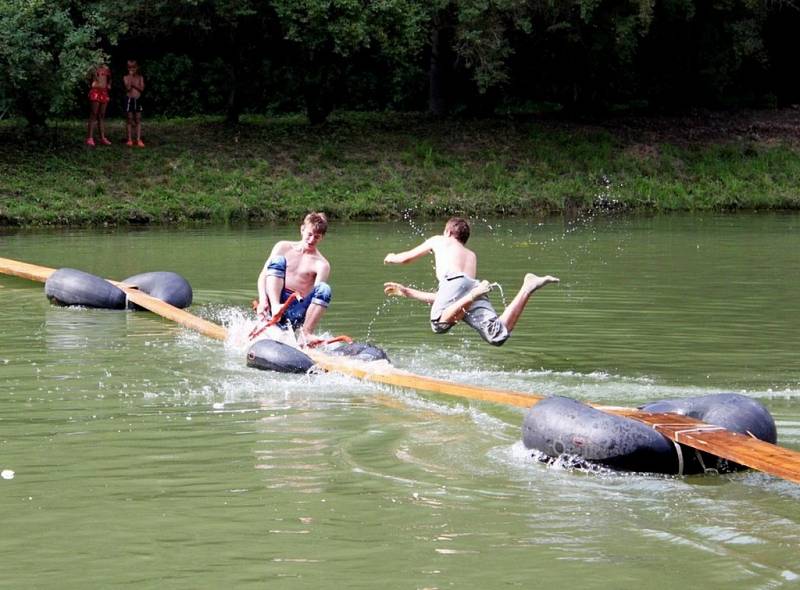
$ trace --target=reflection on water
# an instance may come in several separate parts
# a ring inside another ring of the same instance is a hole
[[[361,382],[337,375],[283,376],[246,368],[242,336],[253,325],[249,304],[264,255],[276,239],[293,238],[296,227],[90,232],[37,232],[0,235],[1,256],[52,266],[72,266],[115,279],[148,270],[176,270],[187,277],[195,289],[195,313],[227,325],[235,335],[226,343],[213,341],[145,313],[50,307],[39,285],[0,276],[0,471],[15,474],[0,481],[3,571],[0,587],[264,587],[370,587],[413,588],[539,586],[639,588],[646,575],[661,588],[744,586],[750,588],[795,587],[800,579],[796,556],[800,547],[800,487],[757,473],[680,478],[573,469],[568,462],[542,465],[519,443],[523,411]],[[477,222],[470,243],[479,253],[481,274],[514,292],[528,270],[561,276],[562,284],[536,293],[509,343],[499,349],[486,346],[465,326],[438,337],[429,332],[425,306],[383,298],[381,283],[392,278],[430,289],[436,284],[429,263],[386,268],[381,258],[440,230],[439,225],[334,224],[322,247],[333,265],[334,302],[322,328],[380,343],[398,366],[420,373],[473,384],[626,405],[662,398],[738,390],[763,401],[776,417],[781,443],[800,450],[800,366],[798,217],[772,215],[601,220],[575,225],[505,221]]]

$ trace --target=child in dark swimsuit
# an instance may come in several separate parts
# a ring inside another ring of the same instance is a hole
[[[109,68],[102,62],[92,73],[92,80],[90,90],[88,96],[90,103],[90,112],[88,124],[88,134],[85,144],[92,147],[95,147],[94,132],[96,127],[99,127],[100,139],[100,143],[104,145],[111,145],[111,142],[106,138],[105,129],[105,115],[109,99],[109,92],[111,85],[111,73]]]
[[[141,94],[144,89],[144,81],[136,60],[128,60],[127,65],[128,73],[123,79],[126,91],[125,108],[127,119],[126,127],[127,129],[127,146],[133,146],[132,131],[135,127],[136,139],[135,145],[141,148],[145,147],[141,137],[141,117],[142,111]]]

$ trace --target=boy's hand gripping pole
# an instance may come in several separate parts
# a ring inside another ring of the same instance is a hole
[[[290,305],[296,301],[301,301],[302,297],[296,292],[292,292],[286,300],[271,318],[267,320],[265,311],[258,317],[264,322],[262,325],[254,327],[248,336],[248,340],[252,340],[261,334],[268,328],[278,323]],[[254,301],[256,305],[258,304]]]

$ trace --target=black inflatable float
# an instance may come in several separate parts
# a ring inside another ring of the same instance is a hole
[[[285,373],[305,373],[315,365],[311,358],[296,348],[271,339],[264,339],[256,342],[250,347],[247,353],[247,366],[263,370],[275,371]]]
[[[293,347],[271,339],[264,339],[256,342],[249,348],[247,355],[247,365],[254,368],[285,373],[306,373],[315,363],[308,355]],[[324,351],[339,356],[346,356],[360,360],[371,361],[389,359],[382,349],[367,343],[352,342],[342,345],[332,346]]]
[[[126,279],[122,282],[136,287],[149,295],[182,309],[191,305],[193,298],[193,292],[189,282],[177,273],[165,271],[155,271],[135,275]],[[131,308],[142,309],[138,306],[131,304]]]
[[[605,413],[575,400],[563,397],[552,397],[541,401],[532,407],[525,416],[522,431],[525,448],[538,450],[552,460],[566,454],[587,465],[596,464],[618,470],[670,474],[694,474],[709,471],[728,472],[743,468],[736,464],[673,442],[646,425],[635,420]],[[753,399],[737,394],[716,394],[707,396],[652,402],[639,408],[650,413],[671,412],[689,416],[743,434],[750,434],[766,442],[775,443],[777,438],[774,420],[765,407]]]
[[[376,346],[369,343],[351,342],[342,345],[326,348],[325,351],[336,356],[345,356],[366,361],[389,360],[384,350]]]
[[[62,268],[53,272],[45,283],[45,294],[51,302],[61,305],[76,305],[95,308],[114,309],[126,309],[126,296],[123,291],[102,278],[76,269]],[[177,307],[184,308],[192,303],[192,289],[188,282],[177,273],[160,271],[139,274],[124,280],[124,283],[138,287],[141,291]],[[142,309],[130,303],[130,309]]]
[[[52,273],[45,283],[45,294],[51,302],[61,305],[78,305],[87,307],[111,309],[126,309],[126,297],[124,292],[104,279],[76,269],[68,268],[61,268]]]

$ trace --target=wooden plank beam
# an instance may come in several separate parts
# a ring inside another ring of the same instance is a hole
[[[55,269],[34,265],[6,258],[0,258],[0,272],[9,275],[16,276],[27,279],[41,282],[45,282],[50,275],[55,271]]]
[[[783,447],[762,441],[754,437],[730,431],[720,427],[708,424],[690,417],[671,413],[650,413],[632,409],[620,409],[614,413],[631,418],[651,426],[657,431],[671,440],[709,454],[800,484],[800,453]]]

